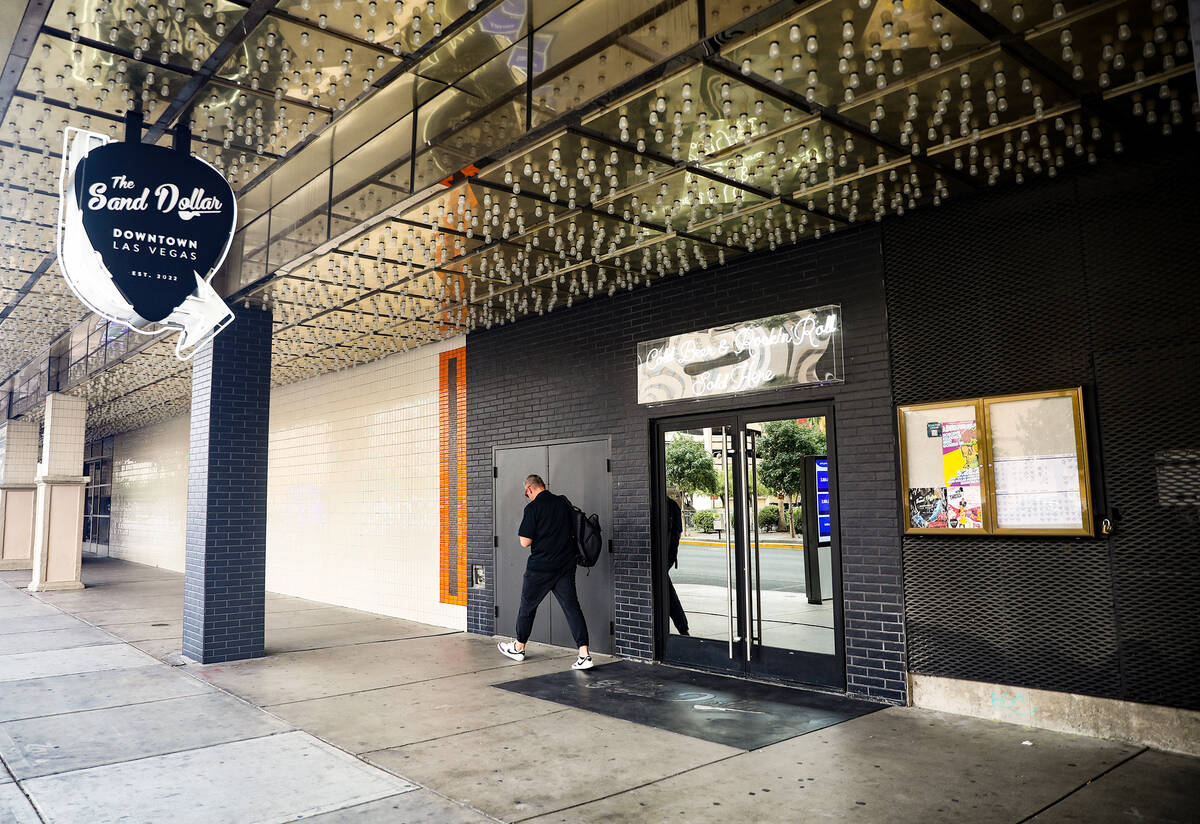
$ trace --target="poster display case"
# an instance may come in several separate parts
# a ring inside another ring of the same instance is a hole
[[[904,528],[905,533],[978,534],[1093,535],[1093,529],[1080,388],[898,407]]]

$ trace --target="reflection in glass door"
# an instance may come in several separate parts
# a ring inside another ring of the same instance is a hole
[[[659,425],[659,536],[662,548],[661,601],[666,625],[664,659],[683,664],[832,686],[844,684],[836,557],[833,464],[827,448],[829,437],[827,409],[693,418]]]

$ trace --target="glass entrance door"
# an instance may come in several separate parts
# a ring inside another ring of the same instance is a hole
[[[836,687],[844,686],[835,506],[834,463],[828,445],[832,439],[828,409],[796,409],[761,413],[749,412],[664,421],[657,427],[658,477],[659,599],[664,660],[685,665]]]

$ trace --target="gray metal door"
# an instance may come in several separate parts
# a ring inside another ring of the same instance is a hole
[[[517,532],[526,502],[522,494],[524,478],[533,472],[542,475],[552,493],[565,495],[585,512],[598,514],[607,545],[612,533],[612,510],[608,439],[495,449],[494,498],[496,549],[496,633],[503,635],[512,633],[520,601],[522,579],[529,550],[520,546]],[[591,650],[605,654],[612,651],[612,555],[605,550],[595,568],[577,571],[577,588],[589,631]],[[539,607],[530,640],[570,647],[574,645],[566,620],[554,596],[550,594]]]
[[[612,618],[613,591],[612,578],[612,555],[606,550],[612,535],[611,492],[609,465],[609,444],[606,439],[550,445],[549,450],[549,476],[547,481],[552,491],[568,497],[572,503],[587,513],[598,515],[607,546],[594,568],[577,570],[576,584],[580,601],[588,626],[591,650],[603,653],[612,652],[612,637],[609,631]],[[547,601],[553,601],[551,625],[551,643],[563,646],[574,646],[567,622],[556,600],[551,597]]]
[[[520,600],[522,581],[529,550],[520,545],[517,533],[527,501],[523,494],[524,479],[530,474],[541,474],[544,479],[548,472],[548,451],[546,446],[495,449],[494,510],[495,515],[494,532],[495,537],[496,634],[509,635],[513,633]],[[549,642],[551,637],[550,622],[550,610],[543,608],[538,611],[530,640]]]

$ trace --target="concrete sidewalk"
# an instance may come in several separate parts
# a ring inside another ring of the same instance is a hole
[[[500,657],[490,639],[284,596],[267,596],[267,658],[202,667],[178,657],[183,576],[119,561],[85,561],[86,590],[34,595],[19,590],[29,573],[0,573],[0,651],[0,821],[96,824],[122,821],[221,824],[307,820],[322,822],[663,822],[927,821],[1020,822],[1196,821],[1200,791],[1200,761],[1118,743],[905,708],[892,708],[749,752],[495,689],[491,684],[567,668],[574,651],[533,645],[523,665]]]

